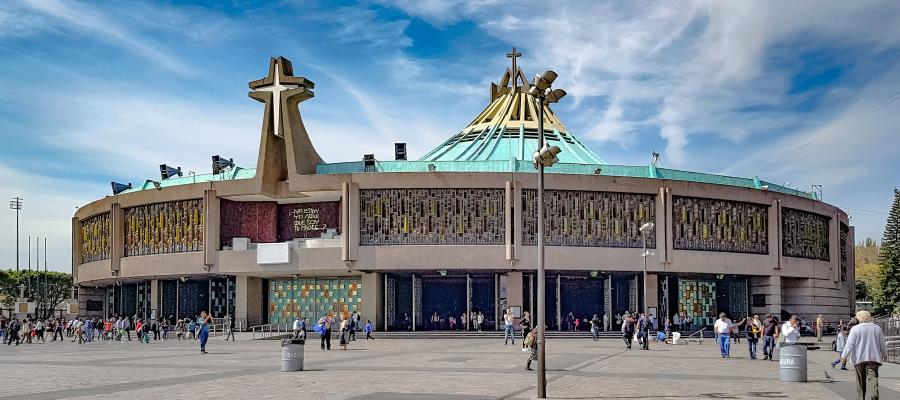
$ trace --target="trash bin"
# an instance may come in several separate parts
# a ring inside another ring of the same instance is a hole
[[[798,344],[785,344],[781,346],[779,353],[780,380],[784,382],[807,382],[807,346]]]
[[[283,339],[281,345],[282,350],[281,367],[281,372],[286,372],[303,371],[304,355],[305,339]]]

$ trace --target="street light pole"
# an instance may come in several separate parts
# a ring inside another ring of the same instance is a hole
[[[647,249],[646,243],[647,241],[647,235],[655,226],[653,222],[647,222],[640,227],[639,229],[642,235],[642,242],[643,274],[643,311],[649,316],[648,306],[647,283],[647,257],[650,255]]]
[[[20,268],[19,263],[20,258],[19,255],[20,248],[19,237],[19,213],[22,209],[23,203],[23,198],[16,196],[10,202],[10,209],[16,210],[16,271],[18,272]]]
[[[546,398],[546,344],[545,340],[546,314],[545,294],[546,288],[545,270],[544,227],[544,163],[538,163],[537,206],[538,221],[537,225],[538,277],[538,301],[537,320],[538,372],[538,382],[537,386],[538,398]],[[544,113],[543,109],[544,101],[544,96],[542,95],[538,97],[539,105],[538,136],[538,152],[544,147],[544,132],[543,127]]]
[[[550,86],[558,75],[552,71],[547,71],[543,74],[536,76],[534,81],[527,93],[538,100],[538,149],[533,156],[533,160],[538,172],[537,203],[537,215],[538,280],[537,331],[538,378],[537,392],[539,398],[546,398],[546,320],[546,304],[545,300],[546,288],[545,268],[544,201],[544,169],[559,161],[556,155],[561,151],[558,146],[546,146],[544,131],[544,106],[548,103],[554,103],[567,94],[561,89],[551,90]]]

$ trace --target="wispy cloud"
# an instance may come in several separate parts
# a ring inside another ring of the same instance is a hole
[[[119,47],[124,50],[142,57],[168,70],[181,75],[192,75],[192,68],[162,46],[151,39],[140,35],[114,18],[110,18],[97,8],[72,1],[63,2],[56,0],[24,0],[24,4],[34,11],[59,24],[61,29],[68,29],[90,37],[98,39]]]

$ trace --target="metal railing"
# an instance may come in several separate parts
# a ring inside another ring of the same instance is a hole
[[[251,339],[255,340],[260,339],[265,339],[292,333],[291,327],[289,323],[284,323],[280,324],[268,324],[258,325],[250,327],[251,334]]]
[[[895,363],[900,363],[900,336],[888,336],[885,338],[887,351],[886,357],[888,362]]]
[[[234,320],[235,324],[235,331],[240,332],[244,331],[245,323],[245,318],[238,318]],[[213,318],[211,323],[225,326],[226,322],[226,318]]]
[[[684,340],[689,343],[692,342],[696,342],[700,345],[702,345],[703,339],[703,332],[707,329],[704,327],[687,336],[688,337]]]

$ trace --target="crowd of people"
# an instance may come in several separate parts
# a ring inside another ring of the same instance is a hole
[[[44,343],[67,340],[81,344],[106,341],[130,341],[134,340],[138,343],[148,343],[161,340],[199,340],[201,353],[206,353],[205,347],[209,336],[209,328],[212,323],[212,317],[204,311],[190,318],[161,317],[156,319],[146,319],[135,316],[114,316],[106,319],[77,317],[67,321],[60,318],[37,319],[25,318],[0,319],[0,342],[9,345],[31,344],[38,342]],[[224,320],[226,340],[234,340],[234,320],[229,315]]]

